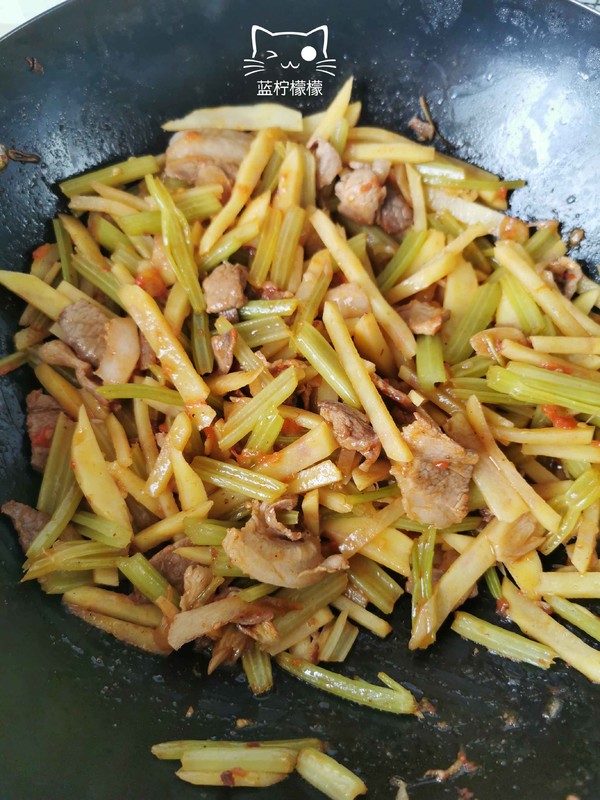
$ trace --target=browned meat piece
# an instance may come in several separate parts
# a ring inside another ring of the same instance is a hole
[[[211,347],[217,363],[218,372],[221,374],[227,374],[231,369],[234,357],[234,350],[238,337],[237,330],[233,328],[224,334],[211,336]]]
[[[58,322],[64,334],[64,340],[80,359],[84,360],[96,368],[99,364],[105,351],[106,331],[108,319],[95,305],[85,300],[81,300],[66,307],[59,315]]]
[[[555,284],[566,298],[571,299],[575,293],[579,282],[583,274],[581,268],[577,262],[570,258],[563,256],[545,266],[544,275],[548,281]]]
[[[212,674],[221,664],[226,663],[230,665],[234,664],[244,653],[247,648],[251,643],[251,639],[237,627],[232,624],[230,624],[221,629],[221,635],[214,644],[212,649],[211,658],[207,670],[207,674]]]
[[[317,136],[315,150],[317,187],[320,189],[330,185],[339,174],[342,168],[342,161],[338,151],[329,143]]]
[[[413,131],[416,135],[417,140],[421,142],[432,141],[435,135],[435,127],[431,122],[425,121],[415,115],[409,120],[408,125],[409,129]]]
[[[340,201],[338,208],[339,213],[360,224],[369,225],[374,224],[376,213],[386,197],[386,189],[381,186],[377,176],[368,166],[345,173],[335,186],[335,193]]]
[[[48,514],[16,501],[8,501],[2,505],[0,511],[10,517],[17,532],[19,542],[24,552],[28,550],[36,537],[46,524],[50,518]]]
[[[444,320],[449,317],[449,312],[442,308],[440,304],[434,301],[425,302],[417,299],[413,299],[408,303],[396,307],[397,311],[413,333],[418,334],[433,335],[439,331]]]
[[[371,379],[380,393],[386,396],[404,408],[409,409],[413,409],[414,405],[406,393],[391,383],[390,380],[382,378],[375,373],[371,374]]]
[[[166,152],[166,160],[165,175],[195,184],[220,183],[228,191],[234,181],[240,164],[247,152],[252,141],[252,136],[242,132],[223,130],[207,129],[203,130],[178,132],[171,139]]]
[[[271,300],[290,298],[294,296],[293,293],[287,290],[281,290],[271,281],[267,281],[261,286],[260,299]]]
[[[302,532],[290,529],[277,519],[276,512],[279,510],[285,510],[290,511],[297,505],[297,496],[290,496],[278,500],[271,504],[265,502],[261,503],[260,510],[264,517],[265,524],[266,524],[270,533],[279,535],[294,541],[296,541],[302,537]]]
[[[295,541],[282,537],[280,529],[272,529],[265,518],[264,507],[254,502],[251,517],[242,529],[229,528],[222,545],[231,562],[252,578],[267,583],[292,588],[300,588],[314,584],[320,580],[324,572],[346,569],[348,565],[342,556],[336,555],[323,559],[319,537],[303,531]]]
[[[323,300],[335,302],[344,318],[360,317],[371,312],[371,304],[365,292],[358,284],[351,282],[346,282],[328,290]]]
[[[402,237],[412,225],[413,221],[413,212],[411,207],[404,198],[401,192],[394,186],[388,183],[386,197],[378,211],[376,217],[377,224],[389,235]]]
[[[402,433],[413,455],[413,461],[393,465],[391,470],[401,490],[407,516],[411,519],[443,529],[462,520],[468,512],[469,485],[474,466],[478,459],[477,454],[462,447],[427,420],[417,416],[414,422],[403,428]]]
[[[42,472],[46,464],[54,431],[61,408],[54,398],[45,394],[40,390],[34,390],[28,394],[26,401],[27,413],[27,428],[31,446],[31,463],[34,469]]]
[[[84,388],[93,393],[100,402],[106,405],[107,401],[97,393],[97,386],[88,374],[91,368],[89,362],[83,360],[77,357],[73,351],[63,342],[59,340],[53,340],[40,346],[38,350],[38,354],[41,360],[48,364],[53,365],[66,367],[74,370],[76,378],[82,388]]]
[[[220,312],[219,316],[221,316],[232,324],[235,324],[239,322],[239,314],[237,308],[233,308]]]
[[[368,419],[363,413],[342,403],[328,401],[324,401],[319,404],[319,411],[321,415],[332,427],[334,436],[339,445],[343,448],[357,452],[364,456],[365,460],[360,467],[364,471],[368,470],[379,456],[381,449],[381,444]]]
[[[237,309],[246,304],[247,299],[244,293],[247,281],[248,273],[247,269],[241,265],[234,265],[227,262],[215,268],[204,280],[202,286],[204,293],[208,313],[217,313],[231,309]]]
[[[188,563],[183,579],[184,589],[182,594],[180,606],[182,611],[189,610],[198,606],[206,590],[213,579],[212,570],[208,567]]]
[[[138,366],[140,370],[146,370],[157,363],[156,355],[144,335],[139,331],[140,347],[140,357]]]

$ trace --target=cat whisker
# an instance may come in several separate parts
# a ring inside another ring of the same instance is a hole
[[[264,61],[262,60],[251,58],[244,58],[243,60],[246,62],[258,64],[264,64]]]
[[[332,72],[327,69],[324,67],[317,67],[316,70],[318,72],[322,72],[329,75],[334,76],[335,76],[335,72]]]
[[[246,73],[245,72],[245,77],[247,77],[258,72],[266,71],[264,67],[258,67]]]
[[[325,64],[327,62],[334,62],[337,60],[332,58],[333,59],[322,59],[316,62],[317,65],[321,64]]]

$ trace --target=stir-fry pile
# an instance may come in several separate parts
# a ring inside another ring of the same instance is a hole
[[[385,617],[405,590],[412,594],[411,649],[429,647],[447,618],[479,588],[498,599],[499,625],[458,610],[451,628],[498,653],[545,668],[558,656],[594,681],[600,681],[600,652],[559,621],[559,617],[598,640],[600,620],[572,598],[600,598],[600,579],[596,551],[600,510],[600,315],[600,290],[567,255],[555,222],[524,223],[505,214],[507,191],[518,186],[390,131],[358,125],[360,103],[351,103],[349,80],[324,113],[307,117],[276,104],[202,110],[164,126],[174,133],[164,156],[136,158],[62,183],[71,213],[54,220],[55,242],[36,249],[30,273],[0,272],[0,283],[27,301],[13,353],[1,361],[3,373],[29,363],[42,386],[26,398],[33,465],[44,473],[36,509],[11,501],[1,509],[12,518],[26,555],[24,580],[36,579],[79,617],[130,644],[164,655],[189,643],[211,652],[208,670],[239,659],[255,694],[272,687],[272,658],[290,673],[343,697],[399,714],[417,710],[411,693],[382,673],[383,688],[344,677],[321,665],[344,661],[361,627],[382,638],[393,630]],[[435,131],[414,124],[423,139]]]

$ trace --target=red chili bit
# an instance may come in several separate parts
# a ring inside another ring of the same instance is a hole
[[[557,428],[570,430],[577,427],[577,420],[562,407],[554,405],[541,405],[542,412],[549,418],[553,426]]]
[[[256,741],[250,741],[252,742],[248,742],[246,745],[247,748],[258,748],[260,747],[260,743]]]
[[[40,160],[40,156],[36,154],[31,153],[27,153],[16,149],[8,149],[7,153],[9,159],[15,162],[22,163],[38,163]]]
[[[37,58],[30,56],[26,56],[25,60],[28,65],[30,70],[38,74],[44,74],[44,69],[41,63]]]
[[[509,609],[509,605],[505,598],[503,597],[496,600],[496,610],[499,615],[506,618],[508,614]]]
[[[550,362],[545,362],[540,365],[541,368],[566,374],[572,374],[572,369],[563,365],[557,364]]]
[[[295,435],[300,434],[303,430],[302,426],[293,419],[291,418],[285,418],[281,431],[285,435]]]
[[[35,249],[32,254],[32,258],[35,260],[43,259],[46,255],[52,246],[48,243],[44,243]]]
[[[165,298],[167,294],[167,288],[162,277],[159,272],[155,267],[151,267],[138,274],[135,280],[136,284],[143,289],[154,298]]]
[[[508,190],[506,186],[501,186],[497,191],[497,197],[500,199],[505,200],[507,196],[508,192]]]
[[[229,787],[235,787],[235,780],[231,770],[226,770],[221,773],[220,778],[223,785]]]
[[[448,469],[450,463],[446,460],[440,460],[442,461],[435,462],[434,465],[437,469],[443,470]]]

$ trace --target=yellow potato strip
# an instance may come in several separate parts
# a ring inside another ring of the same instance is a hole
[[[276,142],[280,136],[276,129],[268,128],[260,131],[252,143],[248,152],[241,163],[231,195],[228,201],[213,219],[204,233],[200,245],[200,254],[205,255],[211,250],[224,233],[232,224],[249,199],[260,178],[260,177],[270,158]]]
[[[375,317],[393,343],[407,359],[416,353],[415,338],[404,321],[381,294],[378,288],[358,258],[348,245],[346,241],[342,239],[336,227],[323,211],[317,209],[310,219],[312,224],[321,239],[344,274],[348,281],[358,284],[369,298]]]
[[[171,329],[153,298],[138,286],[127,286],[120,289],[119,296],[128,313],[134,320],[148,341],[162,365],[164,371],[175,386],[186,404],[186,410],[200,429],[210,424],[216,413],[204,401],[209,393],[209,387],[196,371],[183,347]]]
[[[388,457],[394,461],[406,462],[412,460],[412,455],[397,426],[374,385],[360,355],[356,349],[337,305],[332,302],[325,302],[323,318],[329,336],[358,397]]]
[[[354,78],[350,77],[341,88],[330,105],[323,114],[308,141],[306,147],[311,148],[318,138],[328,141],[332,134],[338,121],[343,118],[347,113],[351,95]]]

